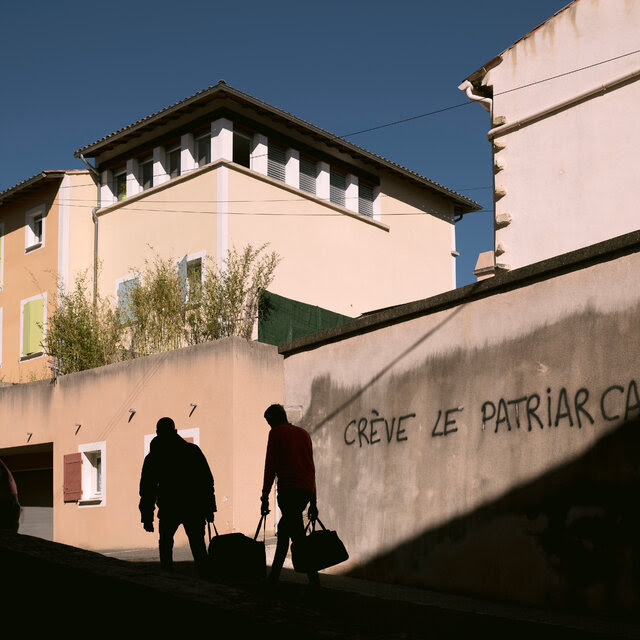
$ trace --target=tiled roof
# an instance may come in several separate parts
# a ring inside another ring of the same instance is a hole
[[[347,152],[358,155],[421,183],[453,199],[460,205],[469,211],[480,210],[481,206],[474,201],[422,175],[348,141],[289,113],[251,96],[228,85],[222,79],[217,85],[213,85],[165,108],[149,115],[98,140],[77,150],[74,157],[86,156],[93,157],[116,141],[124,141],[127,137],[140,129],[160,125],[166,117],[189,107],[225,94],[234,99],[277,116],[307,133],[336,146]]]
[[[42,180],[56,178],[62,178],[68,172],[64,170],[43,170],[9,188],[6,189],[0,192],[0,201],[1,201],[13,195],[22,190],[32,186],[36,183]]]

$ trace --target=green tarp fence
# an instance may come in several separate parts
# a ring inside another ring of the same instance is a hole
[[[261,299],[261,312],[258,324],[258,341],[269,344],[277,345],[327,329],[342,325],[354,319],[316,306],[310,305],[269,292],[264,290]]]

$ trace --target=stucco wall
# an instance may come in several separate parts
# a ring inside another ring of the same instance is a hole
[[[640,408],[638,384],[638,315],[640,308],[638,234],[633,234],[633,253],[601,254],[603,246],[592,251],[596,264],[575,263],[575,255],[466,287],[450,294],[330,332],[320,341],[302,340],[285,347],[285,403],[313,435],[321,519],[343,537],[352,558],[339,569],[372,578],[546,606],[585,608],[597,612],[630,612],[640,604],[637,578],[640,555],[635,504],[640,482],[637,460]]]
[[[436,195],[432,196],[396,178],[386,176],[381,183],[381,225],[371,224],[368,219],[338,207],[328,206],[299,190],[292,190],[274,181],[230,165],[229,174],[229,242],[241,246],[248,242],[266,242],[283,257],[270,290],[276,293],[354,317],[364,312],[432,295],[452,288],[451,223],[452,204]]]
[[[144,438],[155,432],[155,424],[161,416],[171,416],[179,430],[199,429],[197,438],[214,474],[218,507],[216,522],[220,532],[237,531],[252,532],[259,516],[259,500],[268,428],[262,413],[270,403],[283,401],[282,359],[274,347],[232,338],[121,363],[59,378],[56,383],[38,382],[0,389],[0,446],[6,452],[25,444],[53,443],[54,539],[59,542],[94,549],[156,547],[157,535],[143,532],[138,509],[138,482],[144,455]],[[104,506],[82,506],[63,502],[63,455],[78,451],[79,445],[106,441],[106,490]],[[188,544],[181,529],[175,544]]]
[[[21,361],[21,301],[46,293],[45,313],[50,314],[57,290],[58,256],[58,203],[57,194],[60,180],[43,181],[42,186],[28,193],[25,197],[3,205],[0,220],[4,227],[3,252],[3,280],[0,292],[0,307],[2,311],[2,324],[1,329],[2,351],[0,377],[6,382],[23,382],[47,376],[48,368],[45,356]],[[41,247],[25,252],[25,215],[39,208],[44,209],[44,241]]]
[[[515,268],[638,229],[638,210],[633,188],[639,177],[635,154],[640,142],[640,130],[636,124],[636,106],[640,100],[639,77],[605,91],[601,88],[631,72],[640,71],[640,55],[625,55],[637,50],[637,34],[640,27],[640,3],[624,1],[580,0],[571,5],[503,53],[501,62],[487,73],[482,83],[493,88],[493,119],[504,117],[507,126],[593,89],[599,90],[595,95],[495,136],[495,161],[504,168],[495,175],[496,188],[507,193],[496,202],[496,215],[511,214],[512,223],[496,230],[496,247],[503,252],[496,260]]]

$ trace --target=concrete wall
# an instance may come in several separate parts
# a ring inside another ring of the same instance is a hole
[[[321,518],[328,527],[337,529],[351,554],[349,563],[336,569],[372,578],[537,605],[585,609],[602,613],[632,612],[640,603],[638,576],[640,551],[636,511],[640,477],[637,461],[640,410],[638,358],[640,295],[636,274],[640,266],[640,234],[636,233],[391,311],[285,346],[285,400],[291,412],[313,436]]]
[[[507,193],[496,201],[496,218],[510,214],[512,223],[496,229],[497,262],[516,268],[638,229],[638,209],[633,187],[638,181],[636,151],[640,143],[640,130],[636,122],[636,106],[640,100],[640,55],[626,55],[637,49],[637,34],[640,27],[640,3],[623,1],[579,0],[501,54],[503,60],[486,74],[482,85],[492,86],[494,127],[504,118],[505,125],[495,130],[495,163],[503,168],[494,175],[496,188]],[[593,95],[531,120],[530,116],[577,97],[590,90],[598,90]],[[636,77],[603,90],[608,84],[634,72]],[[509,128],[524,117],[525,122],[514,128]],[[568,73],[584,67],[583,71]]]
[[[4,456],[27,444],[53,443],[53,481],[54,541],[92,549],[156,547],[157,535],[143,532],[138,510],[138,482],[145,451],[145,439],[154,435],[156,420],[165,415],[174,418],[178,430],[188,430],[205,454],[214,475],[218,508],[216,522],[220,532],[236,531],[253,532],[259,516],[259,501],[268,429],[262,413],[270,403],[283,401],[282,359],[274,347],[231,338],[61,377],[56,383],[44,381],[0,389],[0,451]],[[63,502],[63,455],[78,451],[84,444],[105,442],[104,464],[106,479],[104,504],[97,506]],[[187,544],[182,529],[176,544]]]

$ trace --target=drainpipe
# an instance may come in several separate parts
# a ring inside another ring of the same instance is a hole
[[[97,303],[98,285],[97,281],[98,275],[98,222],[97,211],[101,208],[97,206],[92,209],[92,217],[94,225],[94,244],[93,277],[93,294],[94,314],[95,312]]]
[[[458,88],[459,90],[464,91],[466,95],[470,100],[479,102],[490,114],[490,126],[493,127],[493,99],[473,93],[474,88],[472,84],[469,80],[465,80]],[[490,138],[491,150],[492,176],[492,196],[494,220],[494,269],[495,267],[495,258],[496,236],[495,222],[496,208],[496,200],[495,193],[496,189],[495,174],[493,167],[495,163],[495,149],[492,141]]]

